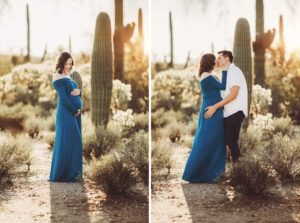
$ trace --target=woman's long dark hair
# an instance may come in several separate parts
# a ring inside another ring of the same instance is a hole
[[[65,64],[70,57],[72,60],[72,66],[74,65],[74,61],[71,55],[67,52],[64,52],[59,56],[58,61],[56,65],[56,71],[61,74],[62,74],[62,73],[64,69]]]
[[[199,77],[205,72],[209,72],[213,70],[214,69],[216,57],[212,54],[204,54],[201,59],[200,61],[199,76]]]

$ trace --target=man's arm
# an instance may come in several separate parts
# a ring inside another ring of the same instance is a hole
[[[235,85],[230,88],[230,92],[224,99],[212,106],[208,106],[205,110],[207,110],[204,115],[206,119],[210,118],[216,111],[218,109],[229,103],[235,99],[238,95],[239,90],[239,86]]]

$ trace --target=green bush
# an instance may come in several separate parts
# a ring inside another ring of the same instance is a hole
[[[110,153],[103,156],[98,160],[93,160],[89,166],[88,177],[92,180],[96,182],[105,193],[109,195],[116,194],[120,195],[125,193],[129,191],[131,187],[135,185],[137,181],[137,179],[130,168],[125,163],[116,153]]]
[[[261,152],[262,159],[265,164],[273,169],[277,172],[279,176],[282,181],[289,180],[294,180],[300,177],[300,139],[292,139],[285,135],[285,136],[281,133],[277,133]]]
[[[274,178],[270,174],[268,169],[264,168],[260,160],[250,156],[246,158],[241,158],[239,162],[233,165],[231,174],[232,182],[236,189],[244,193],[256,195],[264,193],[268,187],[274,184]]]
[[[149,164],[148,153],[149,149],[148,142],[148,134],[143,130],[141,130],[133,135],[126,143],[121,152],[125,162],[133,169],[136,169],[138,174],[143,181],[146,185],[148,184],[149,172]]]

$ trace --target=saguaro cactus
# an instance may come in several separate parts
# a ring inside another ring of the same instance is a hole
[[[169,21],[170,37],[170,60],[169,67],[173,68],[174,64],[173,60],[174,56],[174,51],[173,46],[174,48],[173,41],[173,29],[172,18],[172,14],[170,10],[169,15]]]
[[[81,96],[82,98],[82,93],[83,87],[82,78],[78,71],[73,71],[70,75],[70,76],[77,84],[77,85],[81,92]]]
[[[124,43],[128,41],[129,41],[132,36],[134,31],[135,25],[134,23],[129,24],[124,27],[123,24],[123,0],[115,0],[115,30],[113,39],[114,43],[114,58],[115,74],[115,78],[120,79],[118,80],[123,80],[124,66]]]
[[[138,12],[138,42],[140,46],[139,47],[140,56],[143,56],[144,52],[144,37],[143,28],[143,24],[142,9],[140,8]]]
[[[143,39],[144,36],[143,31],[143,20],[142,13],[142,9],[140,8],[138,12],[138,28],[139,38],[142,39]]]
[[[274,39],[275,35],[275,29],[270,30],[265,33],[264,30],[264,9],[263,0],[256,0],[256,38],[254,43],[253,41],[253,49],[255,54],[254,58],[255,64],[255,83],[261,85],[261,86],[265,86],[265,50],[270,47]]]
[[[280,60],[280,64],[284,64],[285,58],[285,45],[284,41],[283,26],[283,17],[284,16],[280,15],[279,24],[279,46]]]
[[[252,67],[251,44],[251,40],[250,27],[248,22],[246,18],[241,18],[236,22],[234,41],[233,53],[234,55],[234,60],[233,62],[241,69],[245,76],[246,82],[247,80],[248,96],[248,110],[249,112],[251,102],[251,98],[253,81]],[[247,125],[248,124],[248,120],[247,120],[246,124]]]
[[[26,63],[27,62],[30,61],[31,58],[30,53],[30,21],[29,10],[29,6],[30,5],[26,4],[26,14],[27,30],[27,54],[25,58]]]
[[[69,36],[68,41],[69,53],[72,54],[72,41],[71,36]]]
[[[107,13],[102,12],[97,17],[94,40],[91,65],[91,101],[92,117],[92,121],[95,126],[103,125],[106,126],[109,120],[110,105],[111,101],[112,91],[113,61],[111,25],[110,19]]]

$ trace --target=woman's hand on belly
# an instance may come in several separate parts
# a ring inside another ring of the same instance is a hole
[[[76,88],[72,90],[71,95],[75,96],[79,96],[80,94],[80,89]]]

